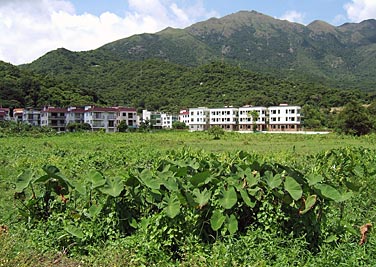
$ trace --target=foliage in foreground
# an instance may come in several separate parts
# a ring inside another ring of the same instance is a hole
[[[19,212],[26,226],[34,232],[36,239],[43,242],[47,249],[68,249],[74,254],[89,254],[106,242],[134,236],[142,237],[142,245],[152,245],[156,251],[163,251],[164,255],[174,259],[184,259],[186,243],[199,244],[215,243],[230,237],[236,240],[245,235],[251,229],[282,237],[286,235],[304,240],[307,244],[307,248],[315,252],[323,242],[332,242],[337,240],[345,227],[336,225],[336,230],[326,228],[326,219],[331,203],[340,203],[343,210],[345,200],[349,199],[358,188],[352,179],[344,177],[342,183],[337,182],[338,174],[334,177],[319,168],[303,172],[282,164],[262,161],[255,155],[242,152],[230,154],[211,154],[184,150],[177,152],[169,152],[165,155],[151,160],[141,161],[125,171],[121,176],[107,177],[95,170],[90,171],[80,179],[71,179],[64,176],[56,166],[44,166],[44,176],[35,176],[33,170],[26,170],[16,180],[15,197],[20,200]],[[353,177],[362,178],[367,171],[364,166],[356,161],[354,167],[357,173],[352,173]],[[148,255],[154,259],[158,255]],[[342,212],[335,216],[343,216]]]

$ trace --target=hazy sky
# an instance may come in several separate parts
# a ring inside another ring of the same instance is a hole
[[[254,10],[276,18],[306,24],[318,19],[334,25],[340,25],[346,22],[359,22],[366,19],[376,18],[376,0],[232,0],[92,0],[0,0],[0,60],[14,64],[28,63],[50,51],[60,47],[64,47],[73,51],[78,51],[94,49],[112,41],[145,32],[152,33],[159,31],[168,26],[179,28],[184,28],[196,22],[205,20],[211,17],[221,17],[242,10]]]

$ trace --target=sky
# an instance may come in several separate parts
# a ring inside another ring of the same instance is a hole
[[[184,28],[194,23],[214,17],[219,18],[243,10],[254,10],[277,19],[282,19],[306,25],[315,20],[322,20],[336,26],[349,22],[358,22],[368,19],[376,19],[376,0],[235,0],[231,1],[227,0],[0,0],[0,60],[17,65],[31,62],[52,50],[63,47],[72,51],[83,51],[95,49],[107,43],[136,34],[157,32],[167,27]]]

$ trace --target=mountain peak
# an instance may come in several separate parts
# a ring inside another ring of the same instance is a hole
[[[326,22],[320,20],[316,20],[312,22],[306,27],[308,28],[312,31],[316,33],[336,33],[336,27]]]

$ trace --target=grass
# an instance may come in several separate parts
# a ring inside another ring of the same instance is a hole
[[[167,150],[177,150],[185,148],[216,153],[227,152],[231,153],[241,150],[258,154],[267,159],[290,162],[298,161],[327,150],[351,146],[376,149],[376,135],[357,137],[330,134],[326,135],[250,134],[227,133],[218,140],[214,140],[207,133],[168,132],[100,134],[87,133],[65,134],[52,136],[0,138],[0,147],[1,151],[0,166],[0,224],[9,226],[9,232],[0,234],[0,267],[11,266],[161,266],[179,265],[184,266],[371,266],[376,260],[376,242],[371,234],[366,246],[358,246],[358,240],[349,236],[337,244],[324,244],[318,254],[313,254],[306,249],[303,240],[290,238],[282,239],[269,234],[257,231],[236,240],[229,240],[210,245],[204,244],[192,246],[187,245],[186,254],[179,262],[160,256],[161,261],[149,262],[148,257],[153,251],[153,247],[146,251],[146,244],[139,242],[139,237],[125,238],[97,249],[91,254],[70,258],[62,251],[51,251],[39,245],[37,237],[29,234],[17,224],[17,205],[13,198],[13,187],[12,183],[23,170],[30,168],[37,172],[46,164],[56,165],[69,177],[78,177],[88,169],[94,168],[108,175],[117,175],[140,158],[155,157]],[[372,207],[375,203],[372,193],[363,198],[354,199],[344,216],[351,217],[359,224],[371,221],[375,216]]]

